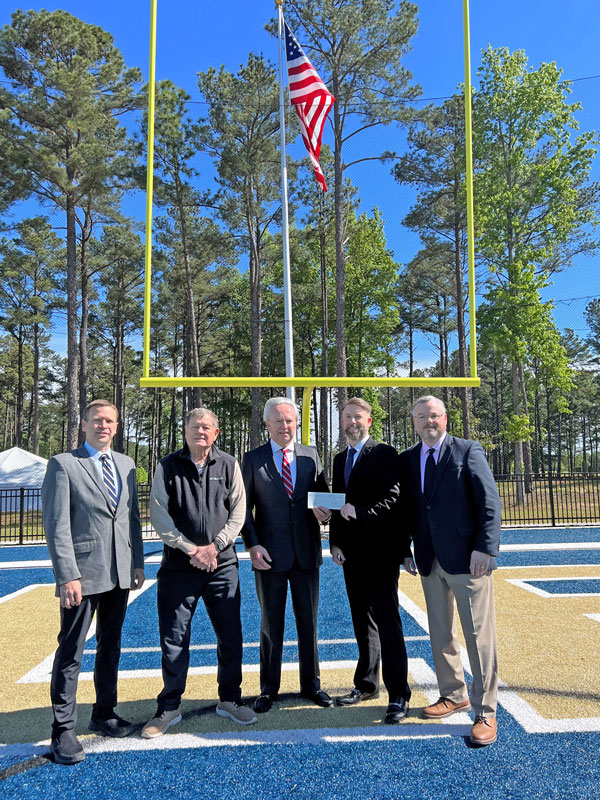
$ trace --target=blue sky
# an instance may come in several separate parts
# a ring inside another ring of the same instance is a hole
[[[232,0],[226,3],[183,0],[158,1],[157,79],[171,79],[197,99],[196,72],[223,64],[234,72],[247,58],[250,49],[261,53],[276,62],[276,43],[264,30],[265,23],[277,12],[273,0]],[[474,82],[481,49],[489,44],[525,50],[533,67],[544,61],[555,61],[569,80],[600,76],[598,53],[600,30],[598,0],[580,0],[572,4],[550,0],[540,4],[539,0],[471,0],[471,51]],[[423,89],[423,98],[437,98],[452,94],[464,77],[462,11],[461,0],[427,0],[419,5],[419,30],[405,63]],[[64,0],[59,3],[47,2],[38,7],[29,2],[23,7],[52,10],[60,8],[110,31],[128,66],[139,66],[147,77],[150,0]],[[355,167],[350,177],[358,187],[364,211],[378,205],[383,211],[389,243],[399,261],[409,260],[415,244],[398,225],[412,201],[409,190],[400,188],[389,176],[389,167],[370,164]],[[600,274],[592,260],[588,259],[557,276],[548,294],[556,299],[600,295]],[[576,82],[574,98],[584,101],[584,110],[579,116],[583,129],[600,129],[600,79]],[[586,302],[557,304],[555,315],[560,327],[571,326],[583,332],[582,312]],[[10,23],[11,1],[2,3],[0,23]],[[387,128],[378,144],[391,149],[387,139],[399,135]],[[600,160],[594,172],[600,177]],[[294,155],[301,155],[301,150],[289,150]],[[326,130],[324,141],[331,141]]]

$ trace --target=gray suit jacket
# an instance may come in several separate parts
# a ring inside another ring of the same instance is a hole
[[[267,549],[272,560],[272,571],[277,572],[290,570],[296,560],[302,569],[312,569],[321,565],[322,561],[320,526],[313,513],[307,506],[307,495],[309,491],[329,492],[316,448],[295,443],[296,479],[292,499],[288,497],[280,474],[275,465],[270,442],[244,454],[242,465],[242,473],[245,485],[247,509],[246,518],[241,534],[247,549],[260,544]]]
[[[56,455],[49,460],[42,488],[43,523],[57,587],[69,581],[80,579],[84,596],[111,590],[116,584],[125,590],[132,585],[134,568],[143,568],[143,546],[137,496],[135,465],[131,458],[113,451],[112,455],[121,480],[121,492],[116,512],[111,511],[107,490],[86,448],[82,446],[76,450]]]

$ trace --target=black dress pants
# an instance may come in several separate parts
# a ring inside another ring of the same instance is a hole
[[[110,591],[84,596],[80,605],[69,609],[60,608],[61,624],[52,672],[50,691],[54,718],[53,733],[74,728],[77,721],[76,698],[77,687],[85,641],[93,618],[96,613],[96,634],[97,646],[94,669],[94,682],[96,694],[96,702],[92,710],[93,715],[107,716],[117,703],[117,683],[121,644],[121,635],[130,590],[116,587]]]
[[[280,687],[287,593],[289,583],[297,631],[300,681],[301,692],[311,692],[320,690],[320,675],[317,636],[317,627],[319,584],[319,568],[304,570],[294,565],[290,570],[280,572],[271,570],[255,571],[256,588],[261,610],[260,659],[260,685],[262,694],[277,695]]]
[[[381,663],[383,681],[391,700],[401,697],[408,701],[412,695],[408,684],[408,660],[399,610],[398,593],[399,567],[378,565],[376,570],[366,566],[358,560],[348,559],[343,565],[345,582],[359,655],[354,677],[354,686],[362,692],[369,693],[379,691],[379,671]]]
[[[163,689],[158,696],[157,702],[159,710],[174,710],[178,708],[185,690],[190,658],[190,643],[193,618],[199,599],[202,598],[217,639],[218,689],[220,700],[239,703],[241,699],[242,667],[242,633],[240,613],[240,595],[237,562],[220,567],[212,573],[200,569],[184,570],[160,568],[157,577],[158,588],[157,593],[160,639],[162,654]]]

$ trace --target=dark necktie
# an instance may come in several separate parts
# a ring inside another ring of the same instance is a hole
[[[290,466],[287,457],[287,450],[283,448],[282,453],[282,466],[281,473],[284,486],[289,497],[291,498],[293,494],[293,486]]]
[[[117,506],[117,492],[114,477],[109,462],[110,460],[107,454],[100,455],[100,459],[102,466],[102,476],[109,495],[111,508],[114,512]]]
[[[434,457],[435,448],[429,448],[425,467],[423,489],[424,495],[430,500],[432,493],[435,480],[436,464]]]
[[[346,459],[344,473],[344,478],[346,489],[349,481],[350,474],[352,470],[354,459],[356,453],[356,449],[352,447],[348,449]]]

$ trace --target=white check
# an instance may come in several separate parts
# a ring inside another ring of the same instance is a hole
[[[308,508],[321,507],[332,510],[339,510],[346,504],[345,494],[341,493],[317,492],[308,492]]]

